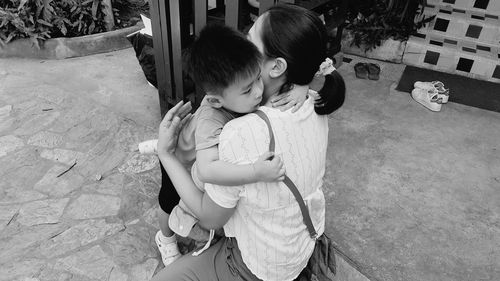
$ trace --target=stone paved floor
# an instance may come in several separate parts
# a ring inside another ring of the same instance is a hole
[[[13,59],[0,59],[0,179],[0,280],[139,280],[149,280],[159,265],[158,255],[153,238],[157,228],[155,211],[157,207],[156,198],[160,181],[158,160],[155,156],[139,155],[135,150],[137,143],[155,136],[159,114],[157,109],[152,109],[149,115],[138,114],[148,106],[157,107],[157,93],[147,85],[130,50],[62,61],[40,61]],[[147,95],[152,98],[139,97],[136,104],[127,104],[119,97],[128,94]]]
[[[156,199],[160,178],[156,157],[139,155],[134,151],[138,142],[154,137],[159,121],[157,92],[147,85],[132,49],[111,53],[59,61],[0,59],[0,280],[30,281],[75,280],[148,280],[161,266],[153,239],[157,226],[155,220]],[[394,87],[403,69],[403,65],[381,63],[382,75],[379,81],[356,79],[352,67],[361,57],[338,69],[346,81],[348,92],[344,106],[329,117],[330,135],[324,188],[327,205],[326,231],[344,253],[358,263],[358,268],[374,281],[425,281],[500,280],[500,118],[500,114],[453,103],[447,103],[439,113],[431,112],[413,101],[408,94],[395,91]],[[59,176],[76,162],[76,166]],[[335,281],[346,279],[339,275]]]

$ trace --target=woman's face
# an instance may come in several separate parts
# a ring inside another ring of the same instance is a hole
[[[261,75],[263,82],[264,86],[263,101],[266,101],[271,95],[275,93],[276,83],[277,83],[276,79],[271,79],[270,75],[269,75],[274,65],[274,58],[266,58],[264,51],[264,46],[262,40],[262,25],[267,13],[264,13],[257,19],[251,28],[248,33],[248,38],[251,42],[255,44],[264,57],[264,62],[261,69]]]

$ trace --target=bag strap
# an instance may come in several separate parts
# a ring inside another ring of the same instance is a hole
[[[297,187],[286,174],[283,181],[290,190],[294,196],[299,205],[303,218],[303,220],[310,234],[311,238],[317,239],[318,235],[314,227],[310,216],[309,211],[305,204],[303,199]],[[270,121],[266,114],[260,110],[253,112],[262,119],[264,120],[268,128],[269,133],[270,137],[269,151],[274,152],[275,150],[275,140]]]

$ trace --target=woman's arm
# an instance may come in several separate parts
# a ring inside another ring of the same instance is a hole
[[[167,153],[159,153],[160,160],[162,163],[171,180],[180,197],[183,201],[196,216],[200,220],[200,224],[207,229],[214,229],[222,227],[227,222],[234,212],[235,208],[224,208],[216,204],[208,195],[197,188],[188,172],[180,162],[173,154]]]

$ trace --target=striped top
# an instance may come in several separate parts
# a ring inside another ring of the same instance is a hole
[[[205,184],[206,191],[214,202],[225,208],[236,208],[235,212],[224,227],[226,236],[236,238],[243,260],[252,273],[262,280],[293,280],[305,267],[315,245],[303,221],[300,209],[293,195],[286,185],[281,182],[260,182],[242,186],[232,187]],[[309,209],[313,223],[319,235],[323,234],[325,221],[325,201],[322,189],[325,168],[328,132],[328,121],[326,116],[319,116],[314,111],[313,101],[310,97],[296,113],[265,107],[259,108],[269,117],[276,138],[276,154],[282,157],[288,176],[297,186]],[[235,119],[226,124],[220,136],[219,151],[219,158],[230,163],[245,164],[255,162],[259,156],[268,150],[270,139],[266,123],[255,114],[248,115]]]

